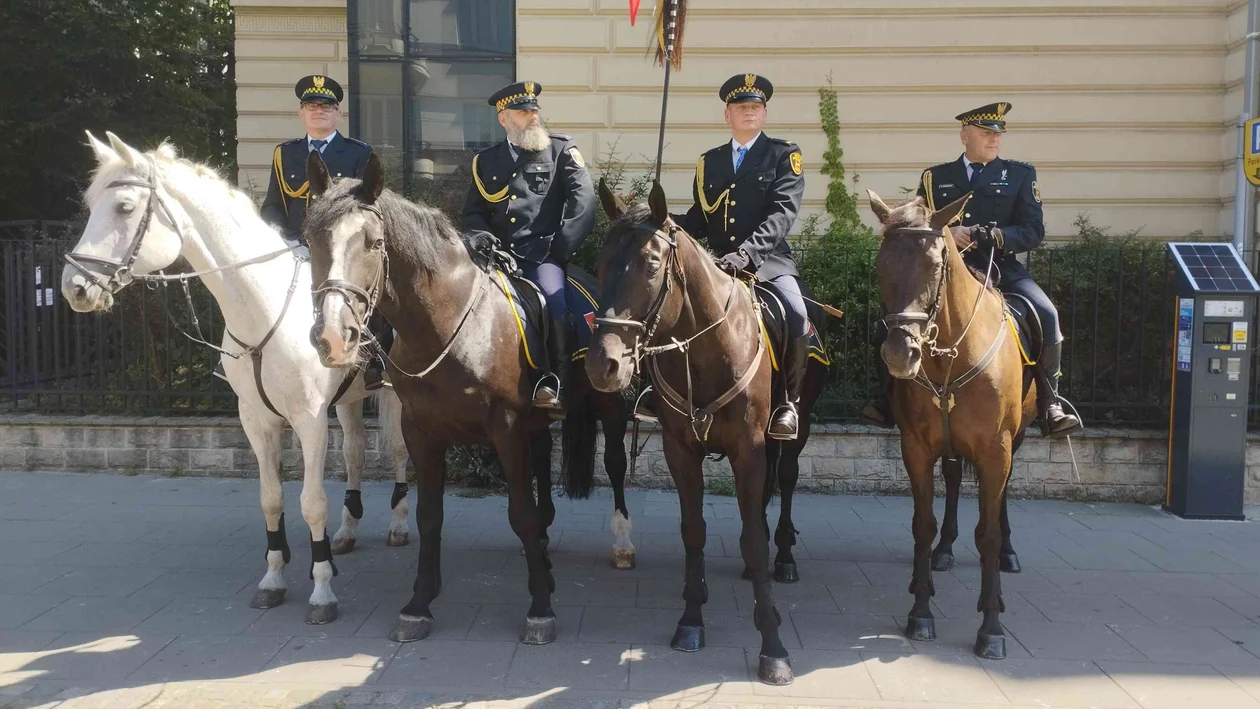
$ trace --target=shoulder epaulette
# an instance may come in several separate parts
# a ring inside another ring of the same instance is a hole
[[[787,146],[795,146],[795,143],[786,139],[771,137],[770,140],[775,143]]]
[[[570,141],[573,139],[570,135],[558,133],[551,133],[550,136],[553,139],[558,140],[564,142]]]
[[[303,143],[306,141],[306,137],[305,136],[293,139],[285,142],[280,145],[291,145],[299,143]]]
[[[365,142],[354,138],[351,138],[347,136],[343,136],[347,142],[371,150],[371,146]]]
[[[1004,162],[1022,167],[1035,170],[1035,166],[1029,163],[1013,159],[1003,158]]]

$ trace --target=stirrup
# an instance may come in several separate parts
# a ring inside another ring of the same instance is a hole
[[[793,405],[785,403],[776,408],[772,413],[771,420],[767,429],[767,436],[775,440],[795,440],[799,434],[801,424],[800,419],[799,404]],[[788,408],[796,414],[796,425],[795,430],[789,433],[785,432],[781,433],[774,432],[775,422],[781,412]]]
[[[654,410],[643,406],[644,400],[648,395],[654,393],[653,387],[649,384],[636,399],[633,411],[634,420],[645,423],[659,424],[659,419]]]
[[[562,408],[561,401],[560,381],[558,375],[551,372],[547,372],[541,377],[534,387],[531,399],[534,407],[551,410],[559,410]],[[540,391],[548,380],[554,383],[554,389],[556,393],[554,397],[554,403],[538,403],[538,397]]]
[[[212,369],[212,375],[226,382],[229,381],[226,376],[223,370],[222,360],[217,361]]]

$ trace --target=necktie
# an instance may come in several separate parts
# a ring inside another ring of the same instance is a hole
[[[322,155],[322,150],[328,142],[327,140],[313,139],[311,141],[311,145],[314,150],[319,151]]]
[[[974,162],[970,164],[972,172],[970,183],[974,187],[978,181],[978,178],[985,165],[984,163]]]
[[[735,164],[735,170],[738,171],[746,155],[748,148],[742,146],[737,149],[736,153]]]

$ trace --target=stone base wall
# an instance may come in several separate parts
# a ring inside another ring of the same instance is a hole
[[[236,418],[59,417],[0,416],[0,470],[47,470],[201,476],[250,477],[257,474],[257,462]],[[1118,501],[1158,504],[1164,500],[1167,457],[1167,432],[1095,429],[1073,438],[1071,443],[1045,440],[1032,430],[1016,456],[1010,486],[1012,495],[1019,498]],[[800,460],[799,489],[839,494],[909,494],[897,432],[868,426],[816,425]],[[628,484],[639,487],[673,487],[662,452],[659,432],[651,428],[641,431],[642,454]],[[375,420],[367,424],[366,479],[392,479],[389,457]],[[1248,438],[1247,504],[1260,504],[1260,435]],[[282,471],[288,480],[301,477],[302,453],[291,429],[283,434]],[[326,470],[330,477],[344,477],[341,430],[335,420],[331,425]],[[705,462],[705,474],[712,490],[729,490],[730,469],[727,462]],[[597,478],[607,485],[601,457],[597,459]],[[964,481],[964,494],[975,492],[974,480]]]

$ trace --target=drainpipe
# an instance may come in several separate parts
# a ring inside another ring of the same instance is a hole
[[[1243,157],[1245,146],[1245,122],[1257,115],[1259,97],[1256,90],[1258,53],[1257,42],[1260,37],[1260,28],[1257,24],[1260,19],[1260,0],[1249,0],[1247,24],[1243,105],[1238,124],[1238,149],[1236,163],[1236,185],[1233,242],[1240,253],[1252,249],[1256,224],[1255,187],[1248,181],[1243,169]]]

